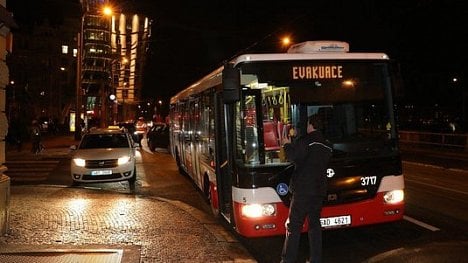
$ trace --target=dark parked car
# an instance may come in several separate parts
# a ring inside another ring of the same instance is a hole
[[[131,136],[134,142],[134,143],[138,144],[141,148],[141,144],[140,146],[139,143],[140,142],[138,134],[136,132],[136,128],[134,123],[130,122],[122,122],[118,124],[119,128],[122,128],[126,130]]]
[[[169,144],[169,128],[167,124],[163,123],[155,123],[150,129],[147,134],[147,143],[150,150],[153,151],[157,148],[168,148]]]

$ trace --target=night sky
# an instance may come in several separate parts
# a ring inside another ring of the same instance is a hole
[[[243,0],[177,1],[134,0],[121,3],[120,8],[142,13],[153,19],[152,36],[142,95],[148,98],[168,98],[218,67],[226,60],[241,52],[281,52],[280,38],[285,35],[289,35],[295,43],[310,40],[339,40],[349,42],[351,51],[372,51],[385,52],[392,58],[400,62],[405,86],[405,101],[430,105],[436,103],[443,105],[453,105],[466,82],[468,67],[467,45],[463,39],[468,35],[468,4],[462,1],[385,0],[377,1],[371,0],[283,1]],[[74,0],[8,0],[7,6],[18,19],[29,19],[43,15],[57,18],[56,10],[61,9],[46,7],[60,5]],[[459,81],[455,84],[451,82],[455,76]]]

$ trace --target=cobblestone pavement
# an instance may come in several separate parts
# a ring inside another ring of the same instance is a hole
[[[10,231],[6,236],[0,237],[0,246],[25,244],[34,245],[118,245],[125,246],[132,245],[141,246],[141,262],[256,262],[235,239],[210,217],[202,212],[180,202],[156,198],[149,198],[139,196],[65,187],[29,186],[13,186],[11,190],[10,211]]]
[[[0,237],[0,252],[9,246],[14,251],[19,246],[37,248],[53,246],[58,249],[73,246],[79,248],[88,247],[92,248],[101,245],[112,247],[119,246],[140,247],[141,262],[256,262],[242,245],[211,216],[183,202],[159,197],[152,197],[108,191],[58,186],[32,185],[12,185],[10,193],[10,218],[8,235]],[[69,146],[77,143],[71,135],[65,136],[48,137],[44,139],[45,150],[38,156],[30,153],[28,144],[23,145],[23,149],[19,151],[15,148],[7,148],[7,160],[12,161],[68,158]]]

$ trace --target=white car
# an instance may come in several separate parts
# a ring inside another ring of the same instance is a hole
[[[78,147],[72,147],[74,150],[71,162],[71,174],[74,184],[82,182],[111,182],[127,180],[132,186],[136,180],[136,171],[135,148],[134,143],[130,135],[125,131],[117,129],[97,129],[91,131],[83,136]]]

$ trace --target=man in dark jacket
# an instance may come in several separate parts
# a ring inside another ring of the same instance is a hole
[[[309,242],[310,262],[321,262],[322,254],[322,232],[320,220],[320,215],[322,207],[322,202],[326,194],[327,182],[326,172],[329,160],[332,154],[332,148],[327,145],[320,130],[322,127],[321,121],[317,115],[313,115],[308,118],[307,129],[307,134],[299,138],[292,143],[289,137],[283,139],[285,153],[289,161],[294,162],[295,166],[295,170],[292,176],[290,187],[293,193],[289,211],[289,215],[286,225],[286,236],[283,247],[281,263],[295,262],[299,246],[301,231],[306,216],[308,217],[309,225],[308,234]]]

